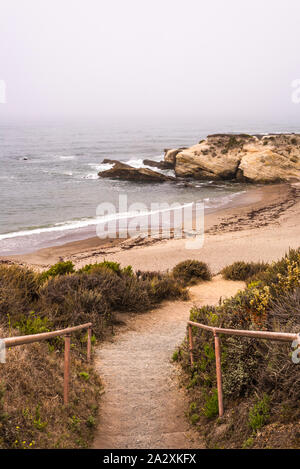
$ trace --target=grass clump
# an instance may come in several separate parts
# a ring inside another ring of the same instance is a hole
[[[268,268],[268,264],[261,262],[257,263],[251,262],[238,261],[226,267],[222,270],[222,274],[225,279],[231,280],[242,281],[246,281],[257,274],[261,272],[265,272]]]
[[[172,361],[177,362],[179,359],[179,354],[180,354],[179,350],[175,350],[173,353],[172,357]]]
[[[254,443],[254,439],[250,437],[250,438],[247,439],[243,442],[242,449],[251,449]]]
[[[213,389],[210,394],[205,397],[205,401],[203,409],[203,415],[210,419],[216,417],[218,414],[219,409],[218,408],[218,398],[217,389]]]
[[[249,413],[249,418],[248,423],[251,429],[255,432],[259,429],[264,425],[266,424],[270,416],[270,397],[266,394],[264,394],[261,400],[258,400],[250,410]]]
[[[194,260],[187,260],[178,264],[174,267],[172,272],[174,277],[182,281],[184,285],[192,285],[200,282],[201,281],[206,281],[211,280],[212,276],[209,268],[206,263],[200,261]]]

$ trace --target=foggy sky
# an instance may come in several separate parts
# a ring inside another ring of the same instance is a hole
[[[300,77],[300,26],[300,0],[80,0],[0,0],[0,78],[7,83],[7,105],[0,104],[0,121],[21,116],[30,117],[157,116],[192,116],[234,118],[252,117],[299,121],[300,105],[293,104],[291,82]]]

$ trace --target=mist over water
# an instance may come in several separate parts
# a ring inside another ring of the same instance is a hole
[[[127,120],[115,122],[107,120],[97,120],[90,122],[66,122],[12,123],[0,126],[0,185],[1,189],[0,210],[0,254],[8,254],[32,251],[37,248],[96,235],[96,208],[100,203],[109,202],[115,204],[118,212],[118,198],[120,194],[127,194],[129,205],[138,202],[146,204],[149,209],[151,203],[178,203],[182,204],[204,201],[206,208],[214,210],[227,204],[242,192],[248,189],[249,185],[229,183],[194,182],[192,187],[185,187],[182,183],[144,184],[98,178],[98,172],[109,167],[101,164],[104,157],[126,162],[136,167],[143,167],[143,159],[163,160],[163,149],[194,145],[201,139],[214,132],[242,132],[257,133],[286,131],[297,132],[297,128],[276,126],[266,122],[254,128],[249,125],[241,124],[206,126],[194,120],[193,122],[164,120],[151,122]],[[165,174],[173,174],[168,170]]]

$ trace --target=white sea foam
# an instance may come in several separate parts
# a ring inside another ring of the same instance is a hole
[[[62,160],[73,160],[77,157],[74,155],[69,155],[63,156],[65,155],[56,155],[56,157]]]
[[[118,213],[114,213],[104,216],[89,218],[84,218],[80,220],[75,220],[59,223],[49,227],[43,227],[23,230],[21,231],[3,234],[0,235],[0,240],[9,239],[19,237],[29,236],[43,234],[41,233],[60,232],[74,230],[103,223],[103,224],[113,220],[120,220],[129,218],[140,217],[144,217],[150,214],[153,215],[159,213],[168,212],[170,209],[160,209],[162,210],[144,211],[134,211]],[[192,205],[188,203],[183,205],[178,206],[178,209]]]
[[[82,179],[90,179],[94,180],[98,179],[98,173],[90,173],[84,176],[82,176]]]
[[[86,218],[58,223],[52,226],[29,229],[4,234],[0,234],[0,240],[10,239],[18,237],[37,235],[45,233],[70,231],[71,230],[75,230],[106,223],[113,220],[120,220],[128,218],[141,217],[145,217],[149,215],[154,215],[158,213],[169,212],[168,207],[167,209],[144,211],[133,211],[118,213],[113,213],[105,216]],[[211,209],[224,207],[232,201],[236,197],[247,191],[241,191],[221,198],[205,198],[203,201],[205,205],[205,208]],[[178,209],[190,206],[192,202],[178,205]],[[202,203],[202,200],[198,201]]]

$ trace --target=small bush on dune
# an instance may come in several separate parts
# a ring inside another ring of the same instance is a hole
[[[133,275],[133,271],[132,266],[129,265],[123,268],[121,268],[119,263],[108,261],[104,261],[100,263],[88,264],[83,267],[76,272],[81,273],[94,273],[94,274],[101,270],[102,268],[110,270],[120,276],[123,275],[127,275],[131,276]]]
[[[28,312],[28,310],[38,297],[38,276],[31,270],[17,266],[4,266],[0,266],[0,323],[6,324],[8,316],[13,319],[24,313]]]
[[[120,264],[115,262],[105,261],[104,261],[100,263],[88,264],[78,270],[78,273],[95,273],[103,268],[110,270],[115,273],[119,275],[121,275],[121,271]]]
[[[61,275],[63,275],[74,272],[74,266],[72,262],[71,261],[67,261],[65,262],[60,262],[54,265],[49,269],[48,270],[43,272],[40,276],[40,280],[43,281],[51,277],[55,277]]]
[[[197,283],[203,280],[206,281],[211,280],[212,276],[209,267],[203,262],[195,260],[187,260],[178,264],[174,267],[172,272],[174,277],[182,281],[186,285],[192,285]]]
[[[255,262],[248,263],[241,261],[239,261],[225,267],[222,271],[223,277],[228,280],[245,281],[249,280],[252,277],[256,275],[261,272],[265,272],[268,268],[268,264],[264,263],[253,263]]]
[[[73,274],[53,278],[47,281],[40,290],[40,296],[37,307],[41,314],[49,318],[55,328],[62,328],[68,326],[74,326],[83,323],[92,322],[94,331],[98,337],[102,337],[105,326],[105,322],[110,316],[111,308],[104,294],[97,288],[97,282],[93,280],[93,276],[89,274]],[[109,276],[116,276],[109,271]]]
[[[180,298],[186,300],[188,296],[187,292],[180,282],[173,279],[173,278],[166,274],[166,275],[160,277],[153,277],[149,282],[149,294],[151,302],[154,304],[160,303],[164,300],[170,300]]]

